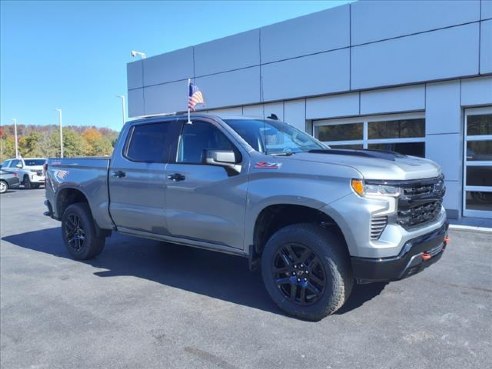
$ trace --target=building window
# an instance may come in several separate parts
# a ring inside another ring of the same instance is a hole
[[[469,109],[465,111],[465,145],[464,160],[465,166],[464,175],[463,214],[466,216],[475,216],[492,218],[492,107],[484,108]]]
[[[359,149],[363,148],[367,149],[396,151],[402,154],[425,157],[425,120],[423,112],[407,114],[367,117],[363,118],[359,117],[355,118],[326,120],[314,122],[314,132],[316,137],[333,148],[354,149]]]

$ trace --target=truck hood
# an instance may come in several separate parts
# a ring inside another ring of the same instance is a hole
[[[417,157],[402,155],[394,152],[373,150],[350,150],[329,149],[325,150],[313,150],[309,152],[298,153],[289,157],[295,160],[315,162],[328,164],[349,166],[355,169],[361,173],[365,179],[392,180],[407,180],[438,177],[441,172],[440,168],[437,164],[430,160]]]

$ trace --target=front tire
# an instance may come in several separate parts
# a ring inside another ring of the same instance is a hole
[[[67,207],[62,218],[62,236],[66,247],[71,256],[75,259],[80,260],[85,260],[93,258],[102,252],[105,244],[105,238],[97,235],[96,228],[89,206],[85,203],[76,203]]]
[[[337,234],[314,224],[295,224],[283,228],[278,231],[270,238],[265,247],[262,257],[262,275],[265,286],[273,301],[284,311],[288,314],[306,320],[317,321],[335,312],[345,303],[351,292],[353,284],[353,280],[349,257],[343,239]]]
[[[0,182],[0,193],[2,193],[2,194],[6,192],[7,192],[8,188],[8,186],[7,182],[6,182],[2,180]]]

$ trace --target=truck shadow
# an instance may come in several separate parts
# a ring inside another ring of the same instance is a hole
[[[106,239],[106,246],[103,252],[95,259],[82,262],[102,270],[95,271],[94,275],[104,278],[118,276],[133,276],[150,280],[165,285],[277,314],[283,314],[271,300],[263,285],[260,271],[250,272],[248,268],[248,262],[245,258],[167,243],[137,238],[114,233],[111,237]],[[60,228],[56,227],[4,237],[2,240],[24,248],[72,260],[62,241]],[[347,302],[336,314],[344,314],[359,307],[381,293],[386,284],[372,284],[370,285],[355,285],[351,296]]]

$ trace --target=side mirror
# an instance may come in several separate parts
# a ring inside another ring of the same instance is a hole
[[[206,163],[212,165],[224,165],[233,164],[233,165],[237,163],[236,155],[235,155],[234,151],[216,150],[207,150],[206,155]]]
[[[16,164],[17,169],[18,168],[22,168],[23,167],[22,163],[17,163],[19,164]]]
[[[241,166],[240,164],[241,158],[237,156],[234,151],[222,150],[206,150],[205,163],[211,165],[220,166],[225,169],[229,176],[238,175],[241,171]]]

